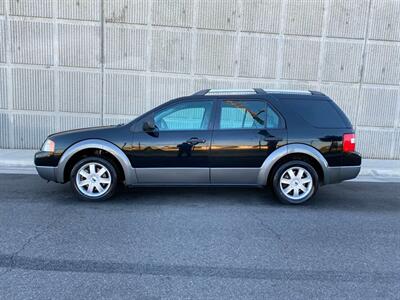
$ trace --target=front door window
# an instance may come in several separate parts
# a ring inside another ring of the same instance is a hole
[[[166,108],[156,113],[155,112],[154,121],[156,125],[160,131],[173,131],[196,130],[207,130],[210,122],[212,107],[212,101],[195,101],[191,102],[188,102],[176,104],[172,106]]]

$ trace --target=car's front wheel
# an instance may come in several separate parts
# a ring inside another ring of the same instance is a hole
[[[109,198],[116,192],[118,180],[116,169],[110,162],[100,157],[93,157],[95,156],[85,158],[76,163],[71,172],[71,184],[73,189],[80,199],[88,201],[101,201]]]
[[[281,202],[287,204],[299,204],[304,203],[313,197],[317,190],[319,182],[318,175],[312,165],[304,161],[297,160],[288,162],[280,166],[276,171],[273,178],[273,188],[276,195]]]

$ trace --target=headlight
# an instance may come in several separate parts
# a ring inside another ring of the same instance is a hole
[[[44,143],[41,150],[47,152],[54,152],[55,150],[55,144],[52,140],[48,139],[44,142]]]

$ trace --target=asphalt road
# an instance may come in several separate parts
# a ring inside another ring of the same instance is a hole
[[[113,201],[101,203],[88,203],[76,201],[68,186],[48,183],[32,175],[0,175],[0,299],[24,298],[115,299],[154,299],[199,298],[203,299],[334,298],[395,298],[400,299],[400,183],[370,183],[350,182],[321,188],[317,197],[305,206],[282,206],[274,200],[270,191],[259,189],[202,188],[168,188],[123,190]]]

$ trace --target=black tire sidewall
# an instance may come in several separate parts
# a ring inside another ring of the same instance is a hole
[[[118,179],[116,169],[112,163],[105,159],[98,157],[92,156],[94,157],[88,157],[81,160],[76,163],[71,171],[70,178],[71,185],[73,190],[79,198],[80,200],[96,202],[99,201],[103,201],[113,196],[116,191],[118,184]],[[109,170],[111,177],[111,185],[108,191],[104,194],[100,196],[96,197],[89,197],[83,194],[79,189],[76,184],[76,177],[77,173],[82,166],[91,162],[99,163],[103,165]]]
[[[274,174],[273,179],[273,189],[275,194],[280,201],[285,204],[302,204],[306,202],[312,198],[318,190],[319,182],[319,178],[317,173],[313,167],[308,163],[304,161],[298,160],[294,160],[296,161],[291,161],[283,164],[278,168]],[[283,173],[288,169],[292,167],[296,167],[297,166],[302,167],[306,169],[310,174],[312,178],[313,184],[312,191],[303,199],[297,201],[289,198],[281,191],[280,186],[280,179]]]

